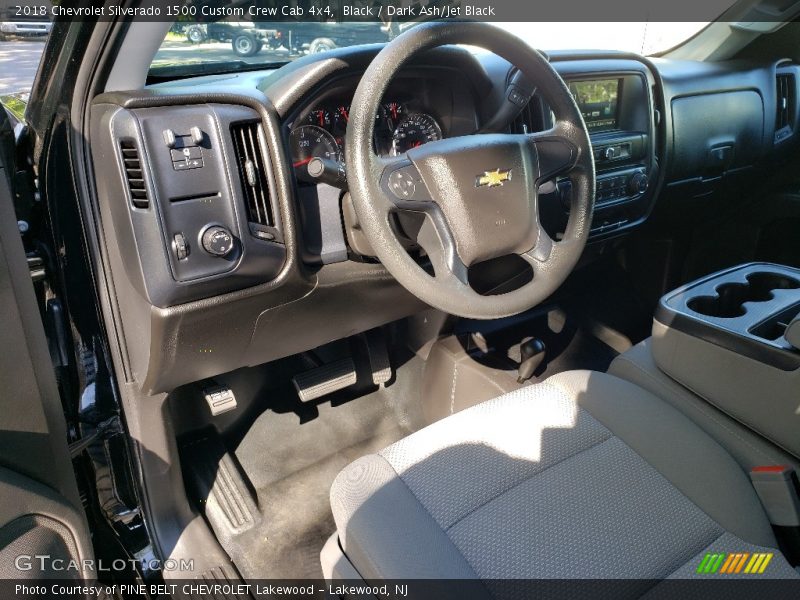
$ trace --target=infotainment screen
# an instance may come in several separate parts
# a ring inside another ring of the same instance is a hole
[[[620,84],[620,79],[605,79],[603,80],[593,80],[573,81],[569,82],[569,88],[582,114],[587,127],[590,133],[618,129],[618,99]]]

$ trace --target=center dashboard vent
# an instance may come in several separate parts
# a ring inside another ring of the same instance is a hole
[[[775,134],[775,142],[778,142],[790,136],[793,132],[796,97],[796,83],[794,74],[790,73],[778,73],[776,77],[776,111]]]
[[[141,163],[139,151],[135,142],[131,139],[124,139],[120,141],[120,148],[122,155],[125,174],[133,206],[137,208],[149,209],[149,199],[145,182],[143,176],[143,171]]]
[[[510,126],[511,133],[520,134],[526,134],[544,131],[552,127],[553,123],[552,115],[539,94],[535,92],[526,105],[512,122]]]
[[[260,122],[256,121],[234,123],[231,127],[231,132],[236,160],[248,212],[248,219],[250,223],[250,229],[254,236],[263,239],[271,240],[275,239],[276,232],[272,230],[275,226],[275,220],[269,190],[265,158],[262,149],[263,134]]]
[[[511,129],[512,133],[521,134],[526,134],[535,132],[540,130],[537,115],[533,105],[536,100],[535,98],[528,102],[526,106],[514,120],[511,125]]]

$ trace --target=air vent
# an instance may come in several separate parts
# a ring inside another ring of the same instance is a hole
[[[777,142],[782,140],[791,135],[794,123],[795,97],[796,84],[794,75],[790,73],[779,73],[776,77],[776,108],[775,141]]]
[[[137,208],[149,208],[149,200],[145,183],[143,177],[143,172],[138,148],[133,140],[130,139],[120,140],[120,147],[122,154],[126,177],[133,206]]]
[[[274,239],[275,233],[266,229],[274,227],[275,223],[269,192],[265,159],[261,149],[260,137],[263,135],[259,121],[232,124],[231,131],[236,159],[248,211],[251,231],[255,236],[264,239]]]
[[[511,133],[523,134],[539,132],[548,129],[552,124],[545,123],[545,117],[546,111],[540,96],[535,93],[526,106],[514,120],[511,125]]]
[[[529,102],[512,123],[511,130],[512,128],[512,133],[523,134],[531,133],[535,131],[533,127],[533,112],[531,106],[532,102]]]

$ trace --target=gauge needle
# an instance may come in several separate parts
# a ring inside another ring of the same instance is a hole
[[[340,111],[343,117],[349,122],[349,115],[347,111],[343,106],[342,108],[341,106]]]
[[[308,164],[313,158],[314,157],[310,157],[293,163],[294,168],[302,166]]]
[[[323,111],[319,110],[318,113],[319,126],[322,127],[324,126],[324,115]]]

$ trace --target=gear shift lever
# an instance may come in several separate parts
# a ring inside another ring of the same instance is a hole
[[[545,357],[546,349],[545,344],[540,340],[536,338],[531,339],[523,342],[520,346],[520,363],[518,369],[518,377],[517,382],[521,384],[531,378],[536,370],[541,364]]]

